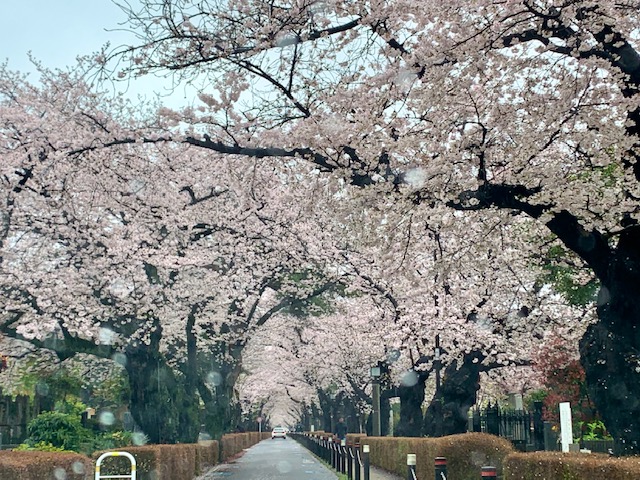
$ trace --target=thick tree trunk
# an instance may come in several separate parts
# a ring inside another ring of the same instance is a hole
[[[230,346],[223,342],[217,345],[217,358],[221,357],[226,360],[214,360],[208,357],[204,363],[209,365],[214,364],[213,372],[215,379],[215,388],[211,389],[200,379],[198,386],[200,395],[205,405],[205,416],[204,421],[206,430],[214,439],[218,439],[224,434],[235,430],[240,421],[240,413],[236,395],[235,385],[241,371],[242,355],[244,345],[240,343]],[[212,373],[212,371],[204,372],[204,376]]]
[[[468,427],[468,411],[475,404],[477,392],[480,386],[480,373],[483,367],[481,363],[484,358],[479,351],[464,355],[460,368],[456,360],[445,368],[444,380],[427,409],[424,417],[423,434],[431,437],[451,435],[466,432]]]
[[[215,387],[216,391],[205,403],[205,415],[204,422],[206,430],[214,439],[220,439],[223,434],[234,431],[240,420],[236,410],[236,404],[234,400],[234,387],[226,384]]]
[[[179,415],[179,407],[177,400],[177,382],[173,373],[158,353],[144,346],[139,348],[135,352],[130,351],[127,357],[126,370],[128,374],[131,393],[131,413],[136,423],[149,438],[151,443],[175,443],[180,440],[178,432],[180,422]]]
[[[127,362],[125,367],[128,375],[131,392],[131,413],[136,423],[149,438],[151,443],[194,443],[198,434],[197,397],[190,393],[190,387],[183,376],[176,376],[159,351],[159,344],[162,332],[159,326],[151,335],[149,345],[141,344],[135,347],[129,347],[127,351]]]
[[[397,426],[394,432],[394,436],[413,437],[421,436],[422,425],[423,421],[422,406],[425,394],[425,383],[427,376],[422,374],[418,374],[418,380],[416,384],[412,386],[401,386],[397,389],[400,400],[400,418]]]
[[[318,389],[318,397],[321,415],[321,421],[320,430],[327,432],[332,432],[332,417],[333,403],[330,397],[324,390]]]
[[[589,327],[580,343],[581,362],[585,370],[587,385],[591,397],[616,443],[616,451],[620,453],[639,454],[640,448],[640,303],[640,227],[635,220],[628,218],[622,220],[617,245],[609,237],[595,230],[586,231],[569,212],[564,211],[557,214],[546,226],[562,240],[565,245],[583,258],[593,270],[601,284],[598,300],[598,323]]]
[[[580,343],[581,362],[585,370],[587,385],[591,397],[616,443],[616,454],[640,454],[640,292],[639,263],[631,255],[620,256],[620,265],[612,264],[610,270],[612,281],[602,287],[599,294],[598,307],[599,322],[589,327]]]
[[[312,424],[313,426],[316,431],[321,429],[321,407],[320,407],[314,403],[312,403],[311,408],[311,412],[312,418],[311,416]]]
[[[348,433],[361,433],[362,414],[356,407],[354,404],[349,404],[349,407],[345,416],[345,421],[347,425],[347,429]]]
[[[599,322],[589,327],[580,342],[581,362],[585,370],[587,386],[591,397],[616,443],[616,452],[622,454],[640,454],[640,248],[640,227],[635,219],[629,218],[622,219],[617,244],[610,237],[595,230],[587,231],[571,213],[563,211],[558,213],[545,225],[569,248],[581,257],[591,268],[601,283],[597,306]],[[535,212],[528,212],[532,217],[537,218]]]

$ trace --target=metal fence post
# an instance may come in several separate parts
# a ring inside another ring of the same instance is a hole
[[[435,480],[446,480],[447,476],[447,462],[445,457],[435,457]]]
[[[348,480],[353,480],[353,466],[354,454],[353,445],[352,443],[348,443],[346,448],[347,466],[347,474]]]
[[[324,460],[328,463],[330,464],[331,460],[331,453],[328,438],[322,437],[323,455]]]
[[[356,442],[354,456],[355,454],[355,480],[361,480],[362,469],[361,456],[361,447],[359,443],[357,443]]]
[[[329,463],[332,467],[332,468],[336,469],[336,458],[334,444],[333,440],[330,436],[328,439],[329,455]]]
[[[543,412],[543,402],[537,401],[534,402],[533,425],[533,438],[534,450],[538,451],[545,449],[544,429]]]
[[[500,435],[500,413],[499,408],[497,403],[493,406],[490,404],[488,405],[486,411],[486,421],[487,433],[498,436]]]
[[[370,453],[370,449],[369,445],[363,445],[362,452],[363,450],[363,458],[364,476],[364,480],[370,480],[370,459],[369,455]]]
[[[492,466],[484,466],[482,467],[481,478],[484,480],[496,480],[497,478],[497,468]]]
[[[416,480],[416,454],[407,454],[407,480]]]
[[[481,416],[481,412],[479,408],[477,407],[473,409],[472,414],[472,424],[473,426],[472,431],[475,432],[482,432]]]

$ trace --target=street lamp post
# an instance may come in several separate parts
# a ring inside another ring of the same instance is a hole
[[[372,404],[373,409],[372,434],[374,436],[381,436],[381,424],[380,401],[380,383],[381,369],[379,365],[375,367],[371,367],[370,372],[372,379]]]

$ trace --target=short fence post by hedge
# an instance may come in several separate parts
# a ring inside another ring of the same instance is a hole
[[[340,445],[340,473],[345,474],[346,472],[346,466],[348,454],[348,452],[345,439],[342,439]]]
[[[357,443],[356,442],[354,451],[355,459],[355,480],[361,480],[362,469],[361,458],[361,447],[359,443]]]
[[[363,450],[362,448],[363,456],[364,478],[364,480],[370,480],[370,449],[369,445],[363,445]]]
[[[346,449],[347,471],[347,476],[349,480],[353,480],[353,465],[354,455],[353,444],[351,443],[347,443]]]
[[[447,462],[445,457],[435,457],[435,480],[446,480],[447,472]]]
[[[327,463],[331,465],[332,453],[331,446],[330,442],[331,440],[328,436],[324,441],[325,450],[325,454],[324,457]]]
[[[407,454],[407,480],[416,480],[416,454]]]
[[[336,456],[337,458],[335,446],[333,438],[330,437],[328,441],[329,441],[330,457],[330,462],[329,462],[332,467],[332,468],[337,469],[337,465]]]
[[[484,480],[496,480],[497,478],[497,468],[492,466],[484,466],[482,467],[481,478]]]

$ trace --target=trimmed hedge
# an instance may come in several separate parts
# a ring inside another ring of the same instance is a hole
[[[94,478],[94,466],[92,460],[83,455],[69,452],[12,451],[0,451],[0,479],[23,480],[52,480],[58,478],[65,478],[69,480],[86,480]]]
[[[196,475],[197,468],[196,457],[196,444],[179,444],[177,445],[150,445],[122,448],[115,451],[125,451],[133,455],[136,460],[137,468],[136,468],[138,480],[192,480]],[[130,462],[126,457],[119,456],[104,458],[101,468],[101,474],[112,475],[122,475],[130,472]],[[103,452],[97,452],[92,455],[95,462]]]
[[[266,438],[270,438],[270,433],[249,432],[224,435],[220,441],[207,441],[196,444],[154,445],[120,448],[114,450],[130,452],[136,460],[137,479],[142,480],[191,480],[219,462],[223,461]],[[69,480],[93,480],[95,471],[95,462],[103,452],[95,452],[90,458],[80,454],[63,452],[17,451],[0,451],[0,479],[23,480],[51,480],[62,478]],[[130,462],[126,457],[116,456],[104,458],[101,467],[101,474],[107,475],[130,474]]]
[[[204,472],[208,468],[214,466],[219,463],[219,445],[218,441],[211,440],[209,441],[202,441],[195,445],[196,449],[196,474],[199,475]]]
[[[491,435],[479,433],[468,433],[438,438],[390,437],[368,437],[364,434],[347,434],[348,443],[368,444],[370,448],[370,460],[371,464],[405,478],[406,474],[406,455],[410,453],[416,454],[417,459],[416,472],[418,480],[433,480],[435,457],[443,457],[447,458],[447,469],[448,477],[454,479],[471,479],[480,478],[482,466],[497,466],[499,478],[506,480],[579,480],[596,479],[619,480],[640,480],[640,457],[630,457],[616,458],[601,454],[546,452],[518,453],[508,440]],[[323,437],[329,436],[323,432],[308,432],[309,435]]]
[[[250,439],[249,434],[245,433],[234,433],[232,434],[228,434],[223,436],[220,441],[220,458],[221,462],[225,462],[232,457],[244,449],[249,447]]]
[[[417,476],[419,480],[432,480],[434,472],[434,458],[441,456],[447,459],[449,477],[456,479],[479,478],[481,467],[485,465],[495,465],[505,480],[580,480],[600,478],[610,480],[640,480],[640,457],[614,458],[599,454],[548,452],[516,453],[508,440],[477,432],[438,438],[417,438],[369,437],[359,434],[348,434],[348,442],[369,444],[371,464],[404,477],[406,473],[406,454],[415,453],[417,457]],[[270,436],[270,432],[249,432],[225,435],[220,442],[210,441],[193,444],[167,445],[151,445],[118,449],[133,454],[136,459],[139,480],[191,480],[219,462],[227,460],[249,447]],[[101,453],[95,453],[93,460],[83,455],[69,452],[0,451],[0,479],[23,480],[52,480],[58,478],[69,480],[90,480],[94,478],[95,462]],[[124,474],[130,471],[128,459],[120,456],[104,459],[101,470],[102,474]],[[313,432],[320,437],[325,432]]]
[[[507,456],[504,461],[505,480],[575,480],[596,479],[619,480],[640,480],[640,457],[631,457],[615,458],[602,454],[565,453],[557,452],[533,452],[531,453],[514,453]]]
[[[418,480],[432,480],[434,473],[434,461],[436,457],[445,457],[447,461],[447,469],[448,477],[456,479],[479,478],[482,466],[491,465],[497,467],[499,476],[502,470],[503,461],[506,456],[516,451],[508,440],[491,435],[479,433],[467,433],[437,438],[391,437],[360,437],[360,444],[369,444],[371,464],[404,477],[407,471],[406,462],[407,453],[416,454],[417,459],[416,472]]]

